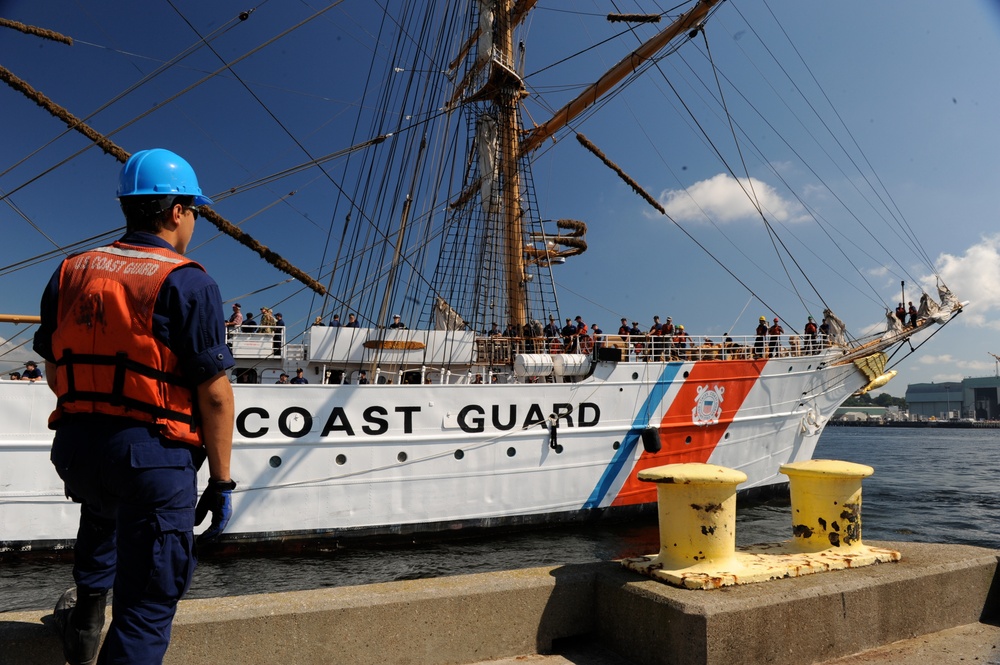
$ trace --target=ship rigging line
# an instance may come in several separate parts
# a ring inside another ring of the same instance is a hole
[[[879,305],[884,305],[884,300],[857,266],[850,259],[839,244],[831,236],[828,228],[821,222],[821,218],[817,212],[813,211],[797,192],[785,179],[777,170],[771,167],[772,174],[781,181],[804,208],[809,211],[811,216],[816,220],[817,224],[831,242],[840,252],[857,273],[863,283],[871,290],[873,295],[872,302]],[[839,196],[824,180],[815,170],[783,136],[779,130],[765,117],[757,111],[758,116],[763,120],[779,139],[795,154],[799,157],[803,164],[819,181],[823,183],[827,190],[847,211],[861,226],[861,221],[848,207]],[[702,210],[702,214],[705,216],[709,223],[719,231],[721,236],[733,245],[735,250],[746,258],[748,262],[755,266],[764,274],[773,279],[768,271],[764,270],[753,258],[749,256],[724,233],[718,227],[718,226],[708,213]],[[763,155],[759,148],[757,148],[749,134],[745,131],[735,119],[730,118],[740,130],[745,139],[753,146],[763,162],[767,165],[768,161]],[[716,69],[715,71],[720,74],[750,107],[754,108],[753,104],[725,74]],[[851,241],[848,236],[843,238],[860,252],[872,259],[873,262],[877,263],[880,261],[871,256],[865,248]],[[807,243],[802,244],[822,263],[832,270],[834,270],[823,256],[817,254],[809,248]],[[657,59],[656,67],[664,81],[668,81],[667,75],[659,64],[659,60],[663,60],[666,56]],[[665,168],[673,172],[668,163],[661,156],[661,160],[664,164]],[[864,292],[856,285],[852,283],[851,285],[863,294]],[[871,230],[864,227],[867,233],[871,235]],[[692,200],[694,204],[701,208],[696,200]],[[795,234],[789,231],[793,238]],[[675,174],[675,179],[680,180]],[[681,60],[686,62],[682,56]],[[714,101],[719,102],[712,97]],[[706,142],[712,143],[706,139]],[[783,286],[788,286],[783,284],[779,283]],[[637,35],[637,39],[641,40]]]
[[[874,287],[871,282],[854,262],[850,258],[846,253],[841,245],[832,236],[827,224],[823,223],[822,219],[817,212],[813,211],[801,197],[794,188],[789,185],[781,174],[772,168],[771,170],[775,177],[785,184],[788,189],[804,208],[809,211],[810,215],[817,223],[817,225],[820,229],[848,262],[850,264],[861,280],[871,291],[873,295],[872,300],[873,302],[884,306],[885,302],[883,297]],[[867,226],[863,224],[856,214],[852,212],[848,206],[836,192],[826,184],[824,180],[806,160],[801,157],[796,149],[787,141],[773,124],[758,111],[758,115],[771,129],[780,140],[795,154],[800,157],[804,166],[823,184],[830,193],[845,209],[850,215],[859,225],[869,237],[891,257],[893,255],[885,250],[885,245],[881,242],[872,233],[871,229]],[[814,107],[805,97],[802,93],[799,87],[790,77],[777,59],[771,54],[772,59],[791,82],[794,88],[799,91],[799,94],[806,102],[813,111],[817,118],[832,136],[843,153],[848,154],[843,145],[829,129],[828,125],[824,122],[821,116],[816,112]],[[845,236],[841,233],[842,238],[853,246],[861,253],[870,258],[875,264],[881,262],[874,257],[862,246],[857,243],[852,241],[850,237]],[[740,91],[738,87],[713,65],[713,70],[717,75],[721,75],[748,104],[752,109],[754,106],[748,98]],[[896,264],[910,279],[910,281],[917,282],[906,270],[904,266],[897,262]],[[666,74],[657,63],[657,67],[664,80],[669,84],[669,80]],[[857,165],[852,159],[851,161],[865,180],[869,182],[869,186],[871,186],[870,182],[861,170],[857,166]],[[758,35],[758,39],[770,55],[770,50],[762,38]],[[741,129],[743,135],[750,143],[750,145],[754,145],[752,140],[748,134]],[[829,267],[829,265],[822,256],[816,256],[818,260]],[[748,21],[747,24],[756,36],[756,32]],[[832,104],[824,91],[824,95],[832,108]],[[876,213],[885,220],[885,217],[876,209]],[[853,184],[853,180],[845,175],[845,178]],[[737,251],[746,256],[741,249],[737,247]],[[711,142],[706,135],[705,139],[711,146]],[[900,237],[898,233],[895,235],[905,242],[905,238]],[[932,265],[930,267],[931,272],[936,273]],[[675,91],[674,94],[680,101],[680,97]],[[715,223],[709,217],[709,221],[715,226]],[[734,119],[727,115],[731,123]],[[840,118],[835,109],[833,109],[834,113]],[[753,260],[747,257],[752,263],[756,264]],[[783,32],[789,40],[787,32]],[[762,157],[763,161],[766,163],[768,161]],[[896,273],[890,267],[890,272]],[[689,116],[691,116],[690,111],[687,111]],[[705,135],[703,129],[701,134]],[[789,256],[792,257],[792,255],[789,251]],[[854,189],[858,189],[856,184]],[[739,127],[739,123],[735,124]],[[861,289],[857,289],[862,293]],[[854,145],[857,145],[856,140]],[[723,163],[726,163],[723,158]],[[874,187],[871,188],[874,192]],[[839,230],[834,227],[834,230]],[[860,194],[864,195],[858,190]],[[792,47],[795,48],[793,43]],[[756,151],[760,154],[759,150]],[[817,85],[819,86],[818,80]],[[870,162],[869,167],[871,168]],[[849,130],[847,130],[849,135]],[[793,237],[795,237],[793,232]]]
[[[124,124],[105,134],[98,134],[99,140],[89,133],[97,134],[93,129],[58,106],[68,117],[57,114],[65,123],[84,134],[108,153],[118,158],[122,162],[126,161],[127,153],[109,140],[114,135],[212,79],[222,72],[241,62],[342,3],[344,0],[335,0],[331,4],[255,47],[171,96],[153,106]],[[0,78],[37,102],[40,96],[32,87],[0,65]],[[18,186],[0,198],[2,200],[75,158],[92,147],[88,145],[60,162]],[[43,104],[51,112],[51,107]]]
[[[99,113],[121,100],[139,88],[157,77],[198,50],[198,44],[204,42],[207,46],[209,40],[213,40],[221,36],[236,25],[234,17],[205,37],[184,49],[168,61],[162,63],[157,68],[110,99],[86,116],[80,121],[86,123]],[[15,168],[71,132],[74,127],[70,127],[64,131],[11,165],[7,169],[0,173],[0,177],[4,176]],[[85,44],[99,48],[108,48],[87,42],[78,40],[74,43]],[[66,36],[67,43],[73,45],[74,41]],[[248,16],[254,12],[255,8],[244,13]],[[239,20],[244,20],[241,13]],[[65,161],[55,166],[62,165]]]
[[[727,273],[742,286],[768,310],[776,313],[776,310],[772,307],[746,283],[741,279],[703,244],[698,240],[683,226],[670,215],[666,211],[652,196],[645,192],[639,184],[608,158],[582,134],[578,133],[576,135],[579,142],[619,175],[636,192],[672,223],[710,258],[714,261]]]
[[[800,98],[808,105],[817,119],[830,135],[843,154],[850,162],[857,172],[865,181],[893,219],[902,235],[898,232],[895,233],[896,237],[910,248],[914,253],[925,265],[932,274],[937,274],[936,269],[910,227],[905,221],[901,212],[862,149],[820,83],[788,34],[774,15],[769,6],[768,9],[789,45],[798,57],[799,61],[808,73],[826,101],[831,111],[837,119],[861,156],[888,199],[892,202],[902,221],[900,221],[885,202],[866,174],[860,167],[831,129],[791,76],[787,72],[778,59],[771,52],[766,41],[759,36],[751,23],[744,18],[744,22],[755,35],[758,41],[768,53],[787,79],[798,93]],[[861,229],[889,256],[895,256],[885,246],[857,216],[852,213],[851,214]],[[919,281],[912,276],[901,262],[896,262],[899,268],[911,282],[918,283]],[[867,196],[858,188],[853,179],[848,177],[854,188],[861,196],[867,200]],[[888,227],[892,227],[888,222],[883,214],[872,205],[873,211],[886,222]],[[835,195],[838,201],[850,212],[849,208],[841,201],[839,196]],[[827,234],[836,246],[843,252],[838,243]],[[742,15],[737,7],[736,11]],[[810,168],[814,175],[818,175]],[[851,243],[856,247],[858,247],[855,243]],[[866,251],[866,255],[871,256]]]
[[[928,342],[946,326],[951,323],[955,316],[962,313],[962,308],[952,312],[951,316],[943,323],[935,327],[931,334],[919,342],[915,349],[910,344],[910,351],[887,367],[889,369],[898,365],[911,355],[917,352],[922,346]],[[893,353],[893,357],[903,348],[900,344]],[[906,339],[912,342],[912,335]]]
[[[776,255],[794,291],[805,311],[810,311],[789,272],[782,254],[775,243],[778,243],[820,300],[825,308],[830,309],[828,305],[806,273],[776,232],[764,213],[754,189],[742,150],[733,124],[714,59],[712,55],[706,31],[699,28],[715,80],[722,107],[747,181],[746,186],[742,184],[728,163],[722,160],[727,169],[744,191],[757,211],[767,231]],[[791,323],[786,321],[791,328]]]
[[[172,0],[168,0],[168,4],[199,38],[202,43],[210,50],[246,91],[273,120],[281,129],[310,160],[310,163],[316,165],[326,178],[333,184],[334,178],[321,166],[322,162],[314,158],[308,149],[302,143],[274,113],[243,79],[211,44],[209,39],[201,35],[193,24],[177,9]],[[344,0],[337,0],[323,10],[314,14],[308,21],[342,2]],[[375,141],[384,140],[384,137],[377,137]],[[305,21],[294,27],[302,26]],[[241,20],[247,20],[241,15]],[[245,16],[249,17],[249,13]]]
[[[892,204],[891,208],[884,202],[876,189],[860,169],[858,169],[875,194],[883,204],[911,244],[913,249],[924,261],[926,266],[932,273],[937,274],[933,262],[928,255],[885,185],[879,177],[867,156],[838,112],[827,94],[816,78],[811,69],[802,57],[794,43],[775,16],[773,11],[765,0],[763,4],[772,16],[805,68],[823,95],[837,119],[862,157],[884,193]],[[844,152],[855,166],[857,166],[846,150]],[[891,212],[893,207],[899,215],[899,219]],[[736,8],[737,13],[743,14]],[[911,275],[911,281],[915,281]]]
[[[63,246],[4,267],[0,267],[0,276],[41,263],[57,255],[67,255],[73,253],[73,250],[79,247],[96,246],[108,243],[112,238],[120,237],[126,227],[118,227],[118,228]]]
[[[790,286],[782,282],[778,282],[770,273],[757,263],[755,259],[744,251],[744,249],[734,242],[732,240],[728,235],[721,230],[716,222],[707,211],[705,211],[697,200],[692,199],[692,203],[700,209],[708,222],[719,232],[723,239],[724,239],[732,245],[735,251],[742,255],[750,264],[755,266],[759,271],[780,286],[791,290]],[[656,149],[652,139],[644,129],[642,129],[637,118],[637,125],[646,136],[654,150],[659,157],[665,168],[673,174],[674,173],[668,162],[663,157],[661,153]],[[789,190],[802,204],[804,208],[808,209],[807,205],[795,191],[784,179],[781,174],[772,168],[772,173],[784,183],[785,183]],[[662,57],[658,58],[656,63],[654,63],[663,80],[667,80],[667,76],[660,65],[659,61],[664,59],[674,52],[679,52],[680,44]],[[767,160],[763,158],[760,150],[756,148],[747,133],[740,128],[743,135],[750,143],[750,145],[755,147],[756,151],[760,155],[763,162],[767,163]],[[877,292],[876,293],[873,288],[874,297],[873,302],[880,305],[884,304],[882,299]],[[816,259],[829,267],[833,270],[826,261],[823,256],[818,255],[813,252]],[[635,113],[630,104],[626,100],[625,102],[626,106],[635,118]],[[862,281],[871,289],[871,284],[861,274]],[[609,97],[616,95],[618,91],[613,93],[609,93]],[[674,174],[675,179],[680,183],[680,179]],[[744,97],[741,92],[741,96],[746,100],[745,95]],[[780,135],[775,129],[775,133],[780,136]],[[822,181],[822,180],[817,173],[817,177]],[[626,81],[623,86],[629,84]],[[735,126],[739,127],[738,121]],[[637,35],[637,39],[642,40]],[[809,249],[807,244],[805,248]],[[754,297],[757,297],[753,294],[750,294]],[[737,86],[733,86],[735,90]],[[594,108],[598,108],[597,104]],[[681,55],[681,59],[684,60],[684,59]],[[854,270],[857,270],[856,265]],[[812,171],[811,167],[809,171]],[[788,145],[786,140],[785,143]],[[807,168],[809,168],[807,164]],[[813,214],[814,218],[815,214]],[[795,237],[793,233],[793,237]]]
[[[705,139],[713,148],[719,158],[736,181],[746,190],[722,155],[708,136],[704,129],[684,102],[679,93],[659,67],[658,61],[677,51],[684,42],[666,48],[665,53],[660,53],[656,59],[651,59],[638,69],[620,85],[613,90],[608,92],[603,98],[582,113],[580,117],[585,117],[593,113],[603,105],[622,92],[625,87],[640,76],[645,69],[655,65],[667,83],[673,91],[675,96],[680,102]],[[598,151],[593,153],[603,160],[612,170],[616,170],[626,183],[655,208],[664,215],[710,257],[765,306],[769,310],[776,314],[776,310],[765,302],[757,293],[741,280],[715,256],[690,233],[664,211],[639,185],[605,157]],[[790,251],[775,231],[764,215],[755,196],[748,191],[746,195],[760,215],[768,231],[769,236],[791,287],[807,312],[810,308],[804,301],[789,273],[781,252],[775,244],[776,241],[792,261],[825,307],[828,307],[824,299]],[[586,145],[590,142],[572,127],[570,122],[566,126],[577,135],[578,140],[593,152],[596,146],[592,149]],[[716,10],[712,10],[702,21],[699,25],[698,31],[702,33],[707,48],[707,37],[704,30],[700,29]],[[631,27],[615,36],[620,36],[628,32],[635,32]],[[732,119],[726,109],[726,115],[732,131]],[[715,64],[712,60],[709,51],[709,58],[714,72],[717,72]],[[721,86],[716,75],[716,84],[721,95]],[[723,96],[722,105],[725,110],[725,101]],[[786,320],[786,324],[793,325]],[[689,40],[693,36],[689,34]],[[737,141],[737,150],[739,146]],[[877,302],[881,302],[880,298]]]

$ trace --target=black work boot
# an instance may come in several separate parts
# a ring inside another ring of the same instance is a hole
[[[107,592],[89,592],[79,600],[76,587],[67,590],[60,598],[55,607],[54,615],[62,640],[65,659],[69,665],[94,665],[97,659],[105,617]]]

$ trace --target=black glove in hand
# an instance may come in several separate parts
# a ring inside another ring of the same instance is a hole
[[[195,522],[196,526],[201,524],[209,512],[213,513],[210,527],[198,537],[199,541],[214,539],[224,531],[232,515],[232,492],[236,487],[236,482],[231,480],[224,481],[216,480],[210,480],[196,507]]]

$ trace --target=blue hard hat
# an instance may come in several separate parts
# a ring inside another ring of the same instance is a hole
[[[120,173],[117,197],[140,196],[166,196],[170,195],[193,196],[195,205],[213,204],[211,199],[203,195],[194,170],[186,160],[171,151],[160,148],[138,151],[130,157]]]

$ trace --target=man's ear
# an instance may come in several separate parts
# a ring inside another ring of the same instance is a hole
[[[165,230],[175,231],[178,228],[184,213],[184,207],[178,203],[170,207],[170,214],[166,216]]]

